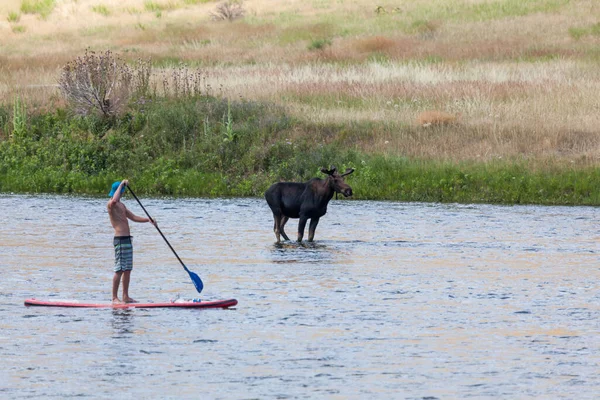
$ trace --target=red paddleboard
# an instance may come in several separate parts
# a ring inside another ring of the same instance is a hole
[[[123,304],[101,303],[86,303],[75,300],[60,300],[56,301],[42,300],[31,298],[24,301],[25,306],[67,307],[72,308],[111,308],[115,309],[134,308],[228,308],[234,306],[238,303],[236,299],[218,300],[213,301],[181,302],[155,303],[129,303]]]

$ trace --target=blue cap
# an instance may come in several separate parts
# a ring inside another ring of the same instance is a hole
[[[113,196],[119,187],[119,186],[121,183],[121,181],[117,181],[112,184],[111,190],[109,194],[109,197],[113,197]],[[125,184],[122,188],[121,193],[122,195],[125,190]]]

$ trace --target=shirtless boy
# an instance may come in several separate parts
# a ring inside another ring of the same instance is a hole
[[[137,302],[129,296],[129,288],[130,276],[133,265],[133,251],[128,219],[133,221],[142,223],[149,222],[156,224],[153,220],[135,215],[120,201],[123,194],[128,183],[128,179],[120,182],[114,182],[109,195],[111,198],[107,204],[107,208],[111,223],[115,231],[114,241],[115,255],[115,262],[114,273],[112,288],[112,301],[117,304],[122,303],[133,303]],[[118,290],[122,278],[123,284],[123,300],[118,299]]]

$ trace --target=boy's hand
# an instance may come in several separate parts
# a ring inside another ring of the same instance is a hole
[[[129,181],[126,179],[121,182],[125,185],[123,186],[128,186]]]
[[[157,221],[155,219],[151,218],[149,218],[149,222],[150,222],[155,226],[157,226]]]

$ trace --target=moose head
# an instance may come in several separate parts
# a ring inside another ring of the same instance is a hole
[[[321,172],[328,175],[327,181],[329,185],[336,193],[340,193],[347,197],[352,195],[352,189],[349,185],[344,182],[344,177],[353,173],[354,169],[349,167],[343,174],[339,174],[335,166],[330,166],[330,169],[321,168]]]

